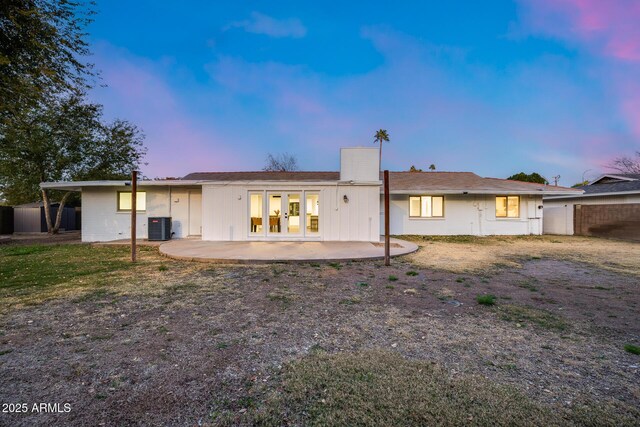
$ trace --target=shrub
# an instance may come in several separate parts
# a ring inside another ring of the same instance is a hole
[[[485,294],[483,295],[479,295],[475,298],[479,304],[484,305],[490,306],[495,304],[496,297],[493,295],[489,294]]]
[[[639,355],[640,355],[640,346],[638,346],[630,344],[626,344],[624,347],[625,351],[626,351],[632,354]]]

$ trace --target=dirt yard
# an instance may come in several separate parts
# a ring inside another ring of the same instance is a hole
[[[434,268],[457,272],[480,272],[493,267],[521,267],[524,261],[546,258],[589,264],[595,267],[621,273],[638,274],[640,270],[640,244],[616,240],[611,240],[574,236],[514,236],[476,237],[472,236],[432,237],[407,236],[406,239],[414,241],[426,249],[415,254],[410,260],[426,268]]]
[[[127,248],[78,245],[0,246],[0,404],[28,404],[28,413],[0,413],[0,425],[397,425],[638,425],[640,421],[640,347],[640,244],[583,238],[529,237],[525,238],[464,238],[416,239],[422,247],[418,253],[393,260],[391,268],[374,261],[323,264],[217,265],[171,261],[158,255],[156,248],[142,248],[138,265],[127,263]],[[32,405],[40,402],[61,404],[57,413],[33,412]]]

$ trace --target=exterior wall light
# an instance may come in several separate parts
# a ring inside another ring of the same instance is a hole
[[[343,199],[344,203],[348,203],[349,201],[349,199],[347,195],[345,194],[343,197]]]

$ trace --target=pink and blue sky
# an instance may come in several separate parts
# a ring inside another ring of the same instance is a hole
[[[506,177],[514,173],[538,171],[548,178],[561,174],[560,184],[568,185],[597,175],[611,159],[640,149],[640,0],[573,0],[350,2],[194,2],[99,0],[96,20],[90,27],[93,58],[106,86],[92,90],[91,98],[104,104],[107,117],[128,119],[143,128],[149,152],[143,172],[149,177],[182,176],[193,171],[260,170],[268,153],[295,153],[303,170],[338,170],[339,146],[372,145],[375,129],[388,129],[392,141],[384,147],[383,168],[406,171],[412,164],[425,169],[433,162],[439,170],[472,171],[484,176]]]

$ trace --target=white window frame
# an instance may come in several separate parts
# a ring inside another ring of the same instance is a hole
[[[127,193],[131,195],[133,191],[117,191],[116,198],[116,211],[119,212],[126,213],[131,212],[131,209],[122,209],[120,206],[120,196],[121,194],[125,194]],[[145,209],[136,209],[136,212],[146,212],[146,203],[147,201],[146,196],[147,192],[145,191],[137,191],[137,200],[140,200],[140,196],[143,195],[145,202]],[[138,202],[136,207],[140,206],[139,205]]]
[[[249,224],[249,230],[248,237],[258,237],[266,235],[265,220],[264,222],[266,206],[265,195],[265,191],[261,190],[249,190],[247,199],[248,201],[248,209],[247,213]],[[262,232],[252,232],[251,229],[251,195],[262,195],[262,212],[261,216],[262,222]]]
[[[318,190],[303,190],[304,208],[301,207],[301,211],[304,210],[304,216],[301,220],[301,223],[305,223],[303,228],[301,225],[301,229],[304,228],[303,233],[304,237],[320,237],[322,228],[321,226],[322,216],[320,211],[322,206],[321,199],[321,192]],[[307,206],[307,195],[314,195],[318,197],[318,231],[314,232],[307,232],[306,226]]]
[[[443,219],[445,216],[445,199],[444,195],[410,195],[408,201],[408,205],[409,203],[408,209],[409,219]],[[411,198],[420,198],[420,216],[411,216]],[[433,198],[442,198],[442,215],[436,216],[433,215]],[[427,216],[422,216],[422,208],[423,204],[421,199],[427,197],[431,199],[430,207],[431,205],[431,215]]]
[[[495,195],[495,213],[496,219],[503,220],[509,220],[520,219],[521,215],[521,197],[518,195]],[[516,216],[509,216],[509,198],[517,198],[518,202],[517,206],[518,210]],[[498,214],[498,205],[497,198],[506,198],[506,211],[504,216]]]

